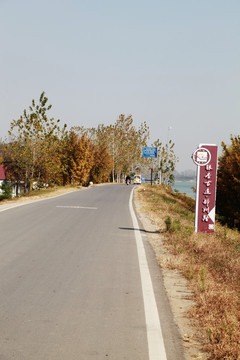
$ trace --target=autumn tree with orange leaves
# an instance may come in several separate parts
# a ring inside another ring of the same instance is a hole
[[[231,143],[228,147],[224,142],[222,143],[223,153],[219,158],[219,163],[217,181],[217,213],[223,221],[227,223],[230,228],[237,227],[240,229],[240,135],[231,137]]]
[[[77,135],[74,131],[71,131],[69,135],[68,146],[68,167],[69,183],[76,185],[84,185],[88,182],[89,178],[89,174],[94,162],[93,152],[93,148],[91,140],[85,134],[81,136]]]
[[[89,180],[93,182],[94,183],[102,183],[107,181],[112,170],[113,164],[113,160],[106,147],[106,146],[99,144],[101,145],[94,145],[93,153],[94,159],[94,163],[90,171],[90,175]]]

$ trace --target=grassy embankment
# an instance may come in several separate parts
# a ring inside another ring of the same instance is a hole
[[[165,265],[172,269],[177,269],[185,276],[193,293],[195,305],[189,313],[197,327],[201,329],[203,336],[204,350],[211,354],[209,359],[222,359],[235,360],[240,359],[240,233],[226,228],[217,223],[215,234],[195,234],[194,229],[194,220],[195,200],[179,193],[172,192],[170,187],[143,185],[138,189],[138,195],[142,205],[142,210],[147,213],[154,222],[161,234],[161,238],[171,254],[171,260]]]
[[[68,186],[55,186],[47,188],[43,188],[38,190],[33,190],[25,194],[21,194],[19,197],[15,197],[8,199],[0,199],[0,204],[3,203],[19,202],[31,200],[36,200],[38,199],[51,197],[59,195],[76,190],[83,188],[80,186],[66,185]]]

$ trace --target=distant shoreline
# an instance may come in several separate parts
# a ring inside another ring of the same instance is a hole
[[[194,198],[195,198],[195,193],[192,189],[196,187],[196,181],[192,179],[190,180],[186,180],[182,181],[177,179],[172,187],[173,190],[191,197]]]
[[[175,182],[189,182],[193,183],[196,182],[196,179],[176,179]]]

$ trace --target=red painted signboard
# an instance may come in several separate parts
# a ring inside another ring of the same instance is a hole
[[[217,163],[217,146],[209,144],[200,144],[192,156],[194,163],[198,166],[197,171],[197,179],[196,198],[195,221],[195,232],[202,232],[213,233],[215,225],[215,213],[216,191]]]

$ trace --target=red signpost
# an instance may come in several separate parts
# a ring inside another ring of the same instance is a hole
[[[208,144],[200,144],[192,156],[194,163],[198,166],[197,171],[197,181],[196,196],[195,219],[195,232],[200,232],[213,233],[215,225],[215,212],[216,190],[217,164],[217,146]]]

